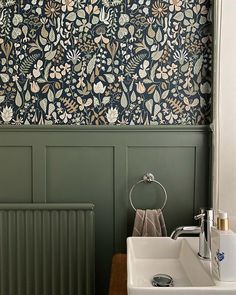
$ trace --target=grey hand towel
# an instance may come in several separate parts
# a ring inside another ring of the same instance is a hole
[[[136,212],[133,231],[133,236],[157,236],[155,237],[167,236],[167,233],[164,218],[161,210],[159,209],[155,210],[157,209],[149,210],[150,209],[145,210],[137,209]]]

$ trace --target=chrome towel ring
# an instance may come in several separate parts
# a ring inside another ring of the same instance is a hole
[[[129,200],[131,205],[135,212],[137,210],[134,206],[132,200],[132,193],[134,189],[138,184],[143,183],[153,183],[153,182],[157,184],[161,187],[164,192],[165,196],[165,199],[163,205],[160,209],[163,210],[167,202],[168,196],[167,198],[167,193],[165,188],[161,183],[156,180],[155,179],[153,174],[151,173],[147,173],[143,176],[142,180],[139,181],[132,186],[129,193]]]

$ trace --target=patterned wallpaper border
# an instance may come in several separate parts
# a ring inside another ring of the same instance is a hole
[[[34,0],[30,1],[0,0],[0,124],[24,125],[31,124],[39,124],[50,125],[54,124],[93,125],[117,124],[136,125],[208,124],[210,120],[211,98],[211,70],[212,48],[210,0],[137,0],[133,1],[111,0]]]

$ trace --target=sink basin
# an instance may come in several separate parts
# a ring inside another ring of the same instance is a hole
[[[127,245],[128,291],[128,295],[161,295],[176,294],[187,295],[195,294],[199,295],[207,294],[212,295],[217,293],[222,295],[227,294],[236,294],[236,283],[226,284],[217,284],[211,274],[209,266],[210,266],[210,262],[202,261],[198,258],[197,252],[198,240],[197,238],[179,238],[176,240],[166,237],[161,238],[149,237],[131,237],[127,239]],[[171,276],[174,282],[173,287],[156,287],[152,286],[152,277],[157,274],[165,274]]]

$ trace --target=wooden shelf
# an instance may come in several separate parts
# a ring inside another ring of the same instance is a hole
[[[113,256],[112,263],[111,272],[109,290],[109,295],[127,295],[127,255],[125,254],[116,254]]]

